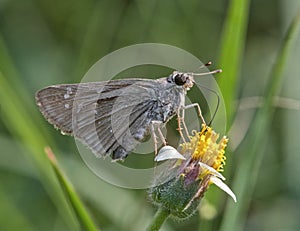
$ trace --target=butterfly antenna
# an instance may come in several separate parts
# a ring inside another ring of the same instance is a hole
[[[208,126],[212,126],[211,125],[214,119],[219,108],[220,102],[220,98],[219,94],[215,91],[194,81],[195,84],[202,88],[207,90],[216,95],[217,99],[217,103],[216,108],[209,123],[208,122]],[[217,69],[212,71],[201,73],[189,73],[193,76],[202,76],[212,74],[222,73],[222,69]],[[200,69],[207,66],[209,66],[213,63],[210,61],[208,63],[204,64],[198,68]]]
[[[217,69],[212,71],[201,73],[190,73],[194,76],[201,76],[205,75],[214,74],[220,73],[223,71],[221,69]]]
[[[210,61],[205,64],[203,64],[195,70],[195,72],[203,68],[211,65],[213,63]]]
[[[211,125],[214,119],[219,108],[220,102],[220,97],[218,93],[216,91],[209,88],[205,86],[198,83],[194,83],[197,85],[202,88],[207,90],[216,95],[217,99],[217,103],[216,108],[212,116],[210,122],[209,120],[208,126],[212,126]]]

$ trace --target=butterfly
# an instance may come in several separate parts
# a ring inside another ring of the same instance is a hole
[[[135,148],[138,144],[146,140],[150,133],[153,137],[155,148],[157,154],[157,132],[164,145],[166,145],[166,141],[160,129],[172,118],[176,115],[178,116],[178,129],[181,136],[184,139],[181,125],[182,123],[187,134],[187,130],[184,121],[184,110],[191,107],[197,107],[199,116],[205,124],[199,104],[185,105],[185,96],[188,90],[192,88],[195,82],[194,75],[211,74],[220,72],[221,70],[214,71],[200,74],[187,73],[175,71],[167,77],[156,79],[150,79],[134,78],[74,84],[60,84],[47,87],[37,92],[35,96],[37,104],[41,112],[46,119],[64,134],[68,134],[73,136],[87,146],[98,157],[102,157],[110,155],[113,160],[124,160]]]

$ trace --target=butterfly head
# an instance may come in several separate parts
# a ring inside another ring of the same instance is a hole
[[[194,80],[193,76],[188,73],[178,72],[179,71],[175,71],[168,77],[167,81],[173,83],[177,86],[182,87],[186,90],[189,90],[194,84]]]

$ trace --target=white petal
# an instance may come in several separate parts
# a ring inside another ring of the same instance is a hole
[[[204,163],[199,161],[198,164],[199,162],[200,167],[206,169],[213,175],[220,178],[220,179],[225,180],[225,177],[219,172],[213,168]]]
[[[223,181],[218,178],[214,176],[213,175],[210,179],[211,182],[213,183],[228,194],[230,196],[231,196],[235,203],[236,202],[237,202],[235,194],[231,191],[231,190]]]
[[[162,147],[156,156],[154,160],[154,161],[158,161],[156,162],[172,159],[180,159],[185,160],[185,157],[180,154],[176,149],[171,146],[166,146]]]

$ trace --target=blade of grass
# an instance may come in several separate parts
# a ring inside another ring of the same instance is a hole
[[[231,125],[235,111],[235,105],[233,103],[237,93],[237,89],[238,77],[240,70],[241,62],[243,55],[248,19],[249,6],[250,0],[231,0],[229,4],[228,14],[226,18],[221,41],[222,42],[221,47],[219,61],[219,65],[223,71],[218,79],[218,83],[221,90],[222,88],[222,93],[225,103],[227,114],[227,128]]]
[[[96,225],[93,222],[91,218],[73,187],[70,182],[64,174],[60,167],[59,167],[55,156],[52,151],[48,146],[45,150],[46,153],[53,169],[63,190],[64,191],[66,196],[71,203],[71,204],[80,223],[84,230],[91,231],[97,231]]]
[[[232,202],[227,204],[223,221],[221,227],[220,231],[235,230],[242,230],[245,222],[247,212],[249,208],[251,196],[257,179],[258,171],[260,167],[266,145],[265,144],[265,135],[271,124],[273,113],[274,115],[274,109],[272,105],[274,97],[279,93],[283,77],[284,68],[295,41],[300,31],[300,11],[299,14],[295,17],[288,30],[278,54],[271,73],[265,96],[264,106],[258,110],[257,114],[253,122],[253,125],[247,137],[245,138],[246,142],[241,153],[245,153],[245,156],[238,166],[236,173],[236,178],[234,179],[233,190],[237,195],[239,203],[234,206]]]
[[[218,65],[224,70],[218,75],[222,75],[217,78],[219,87],[222,91],[222,95],[225,105],[227,118],[224,118],[227,126],[227,129],[231,127],[236,109],[236,105],[233,103],[235,98],[238,91],[237,87],[238,85],[240,70],[241,62],[243,55],[246,37],[247,28],[249,11],[250,0],[231,0],[227,10],[227,14],[223,28],[221,40],[221,47],[219,56]],[[221,192],[218,191],[213,194],[214,199],[213,199],[218,207],[221,207],[223,203],[221,197]],[[227,159],[229,163],[232,156],[227,150]],[[230,175],[231,169],[227,167],[226,170],[226,174]]]
[[[17,140],[21,140],[26,146],[31,156],[27,156],[33,159],[40,172],[40,179],[42,183],[60,212],[66,223],[72,230],[76,230],[78,225],[75,220],[74,216],[64,198],[61,190],[49,164],[45,156],[40,154],[49,141],[42,133],[35,118],[33,111],[29,113],[26,109],[24,105],[28,105],[23,101],[29,98],[19,82],[18,77],[10,59],[1,36],[0,37],[0,67],[1,65],[0,74],[0,94],[1,116],[3,123],[10,132]],[[6,76],[2,71],[2,67],[5,72]]]

